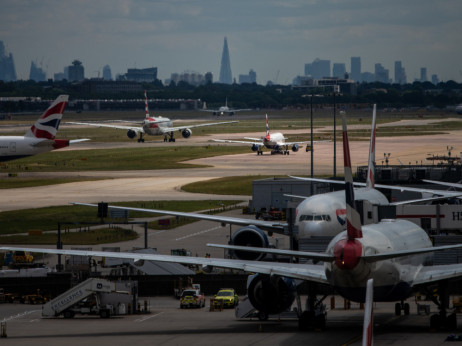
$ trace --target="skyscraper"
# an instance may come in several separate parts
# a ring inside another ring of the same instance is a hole
[[[375,81],[384,83],[388,83],[390,82],[389,77],[389,70],[385,69],[380,63],[376,63],[375,66]]]
[[[420,70],[420,82],[426,82],[428,81],[427,74],[427,69],[426,67],[422,67]]]
[[[37,82],[41,82],[46,80],[46,73],[40,66],[39,68],[33,60],[31,63],[30,72],[30,74],[29,79]]]
[[[229,51],[228,48],[227,39],[225,36],[224,40],[224,44],[221,61],[221,65],[219,79],[219,83],[228,84],[232,84],[232,75],[230,61]]]
[[[361,58],[359,57],[351,57],[351,71],[350,78],[354,80],[356,82],[361,82]]]
[[[72,61],[72,65],[68,67],[68,80],[71,82],[84,80],[84,68],[81,61],[77,60]]]
[[[2,40],[1,42],[0,40],[0,80],[7,81],[7,82],[12,81],[16,81],[16,74],[13,56],[10,52],[9,56],[6,52],[5,47]]]
[[[344,78],[345,78],[346,70],[345,64],[343,63],[334,63],[333,66],[333,77]]]
[[[407,80],[404,67],[402,67],[402,62],[400,61],[395,61],[394,81],[394,83],[399,84],[407,84]]]
[[[106,80],[112,80],[112,75],[111,70],[109,65],[105,65],[103,68],[103,79]]]

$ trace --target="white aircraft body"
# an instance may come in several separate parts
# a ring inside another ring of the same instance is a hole
[[[204,106],[202,110],[200,111],[209,112],[210,112],[217,116],[228,114],[230,116],[234,115],[237,112],[247,111],[251,111],[251,109],[233,109],[228,107],[227,103],[227,99],[226,97],[225,105],[220,107],[219,108],[214,110],[210,110],[206,108],[206,104],[204,101]]]
[[[238,121],[219,122],[179,126],[173,126],[173,122],[168,118],[160,116],[156,117],[150,116],[149,111],[147,97],[145,91],[145,118],[140,126],[134,126],[112,125],[101,123],[77,122],[69,122],[69,124],[86,125],[90,126],[112,128],[116,129],[127,130],[127,136],[132,139],[139,135],[138,142],[144,142],[143,135],[160,136],[164,136],[164,141],[175,142],[174,132],[179,131],[183,138],[189,138],[192,134],[192,128],[220,125],[232,123],[237,123]]]
[[[24,136],[0,136],[0,162],[22,158],[58,149],[63,148],[75,143],[88,140],[89,139],[72,140],[56,139],[55,137],[57,132],[66,106],[68,101],[68,95],[60,95],[40,117]]]
[[[279,154],[290,155],[289,146],[293,152],[297,152],[302,146],[300,145],[307,143],[307,141],[297,142],[285,142],[286,138],[282,133],[278,132],[274,133],[270,133],[269,125],[268,121],[268,117],[266,114],[266,134],[264,137],[258,138],[245,137],[246,140],[221,140],[215,139],[214,142],[230,143],[234,143],[251,144],[251,150],[258,153],[256,155],[263,155],[263,148],[265,147],[272,150],[271,154]]]
[[[293,263],[266,262],[247,260],[223,259],[132,253],[14,247],[6,246],[0,247],[0,251],[25,251],[56,254],[107,257],[189,264],[237,269],[259,274],[252,277],[248,286],[248,297],[255,308],[265,314],[278,314],[291,306],[295,298],[297,279],[332,286],[343,298],[357,302],[367,301],[366,294],[372,290],[366,288],[368,282],[373,285],[373,302],[389,302],[396,301],[395,313],[399,315],[403,309],[405,314],[409,314],[409,304],[402,303],[416,291],[438,283],[439,300],[435,299],[440,311],[432,316],[430,322],[431,328],[443,327],[454,330],[457,326],[456,313],[447,314],[448,290],[448,280],[462,277],[462,268],[461,264],[431,265],[432,254],[437,251],[462,248],[462,244],[434,247],[425,231],[413,223],[405,220],[384,220],[376,224],[361,226],[359,213],[355,208],[355,201],[345,117],[343,122],[346,216],[347,230],[339,234],[329,243],[326,252],[320,253],[273,249],[265,249],[242,246],[207,244],[211,246],[229,249],[234,251],[253,252],[305,258],[324,263],[324,265]],[[326,323],[326,313],[321,307],[323,301],[317,299],[316,287],[313,286],[308,296],[306,309],[299,317],[299,326],[304,329],[313,327],[324,328]]]

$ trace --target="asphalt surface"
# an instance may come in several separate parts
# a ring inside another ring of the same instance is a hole
[[[331,345],[361,345],[362,317],[363,313],[358,304],[352,304],[350,310],[344,310],[341,297],[335,297],[336,309],[328,309],[326,330],[302,332],[298,330],[298,321],[294,318],[272,319],[262,322],[257,319],[236,319],[233,309],[209,312],[209,296],[205,309],[180,309],[178,300],[171,297],[140,298],[142,306],[147,299],[150,312],[147,314],[114,316],[108,319],[102,319],[96,316],[85,316],[77,315],[74,319],[54,318],[41,318],[41,308],[37,305],[7,304],[0,305],[0,320],[6,321],[6,338],[0,338],[0,345],[21,345],[32,344],[37,346],[46,345],[124,345],[128,344],[145,345]],[[394,317],[392,303],[381,303],[374,306],[374,345],[440,345],[447,344],[446,339],[452,333],[448,331],[433,332],[428,327],[429,316],[417,315],[415,304],[411,306],[411,314],[407,316]]]

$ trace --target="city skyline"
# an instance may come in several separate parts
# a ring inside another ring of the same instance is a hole
[[[28,79],[32,61],[41,61],[49,79],[77,58],[85,67],[85,78],[101,76],[104,65],[110,65],[113,76],[126,73],[128,68],[158,67],[158,77],[162,80],[168,79],[172,73],[190,70],[202,73],[212,72],[214,81],[218,81],[224,36],[228,38],[229,50],[234,79],[252,69],[257,72],[259,84],[265,84],[269,80],[288,85],[296,76],[304,74],[304,65],[318,58],[345,64],[347,72],[351,72],[350,59],[356,56],[361,57],[361,70],[373,72],[375,64],[379,63],[394,76],[394,61],[401,61],[409,83],[420,78],[420,69],[425,66],[429,78],[435,73],[441,81],[453,80],[462,82],[462,64],[459,58],[461,51],[458,35],[462,22],[459,14],[462,4],[457,0],[444,0],[436,4],[429,0],[400,2],[395,0],[370,2],[365,0],[308,1],[294,0],[268,2],[263,0],[226,2],[221,0],[206,3],[198,0],[155,1],[71,1],[64,3],[48,0],[37,2],[4,0],[0,17],[0,39],[5,43],[7,52],[13,54],[18,79]]]

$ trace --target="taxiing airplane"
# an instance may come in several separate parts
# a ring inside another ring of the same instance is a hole
[[[462,276],[462,268],[461,264],[432,265],[432,254],[437,251],[462,248],[462,244],[434,247],[425,231],[414,223],[404,220],[383,220],[379,223],[362,226],[359,213],[355,208],[355,202],[348,137],[345,116],[343,122],[343,140],[345,179],[346,221],[347,229],[335,237],[329,244],[325,253],[320,253],[275,249],[265,249],[243,246],[209,244],[207,245],[237,251],[262,253],[305,258],[324,263],[320,265],[296,263],[262,262],[246,260],[206,258],[135,253],[14,247],[6,246],[0,247],[0,251],[25,251],[43,253],[132,259],[136,261],[146,260],[237,269],[255,273],[250,280],[247,294],[254,308],[267,315],[280,313],[288,309],[294,302],[296,295],[297,280],[321,284],[332,288],[345,299],[357,302],[371,301],[365,296],[372,293],[373,302],[395,302],[395,312],[398,316],[404,309],[404,314],[409,314],[411,307],[403,302],[415,292],[437,284],[439,299],[433,298],[439,309],[439,313],[431,316],[430,321],[431,327],[437,329],[443,327],[454,330],[457,326],[457,318],[455,313],[448,314],[448,281]],[[326,325],[326,311],[321,307],[323,298],[319,300],[316,285],[310,288],[305,311],[299,315],[299,325],[301,329],[316,328],[324,329]]]
[[[72,144],[89,140],[87,139],[72,140],[58,139],[55,138],[66,106],[68,101],[68,95],[60,95],[40,117],[24,136],[0,136],[0,162],[3,162],[26,157],[54,150],[66,147]]]
[[[263,155],[263,148],[265,147],[271,150],[271,155],[278,154],[290,155],[289,146],[293,152],[297,152],[302,146],[300,145],[307,143],[307,141],[297,142],[285,142],[286,138],[282,133],[278,132],[274,133],[270,133],[269,125],[268,121],[268,117],[266,114],[266,136],[259,138],[244,137],[245,141],[237,140],[224,140],[214,139],[213,141],[217,142],[228,143],[234,143],[251,144],[251,150],[257,153],[257,155]]]
[[[192,134],[191,128],[220,125],[232,123],[237,123],[238,121],[219,122],[179,126],[173,126],[173,122],[168,118],[160,116],[156,117],[150,117],[147,98],[145,91],[145,118],[140,126],[134,126],[112,125],[101,123],[77,122],[69,122],[69,124],[84,125],[99,127],[104,127],[125,130],[127,130],[127,135],[131,140],[139,134],[138,142],[144,142],[143,135],[160,136],[164,136],[164,141],[175,142],[174,132],[179,131],[183,138],[189,138]]]
[[[232,109],[228,107],[227,102],[227,97],[226,99],[225,106],[222,106],[215,110],[210,110],[206,108],[206,103],[204,102],[202,111],[206,112],[210,112],[217,116],[223,115],[226,113],[230,116],[234,115],[237,112],[247,111],[251,111],[251,109]]]

